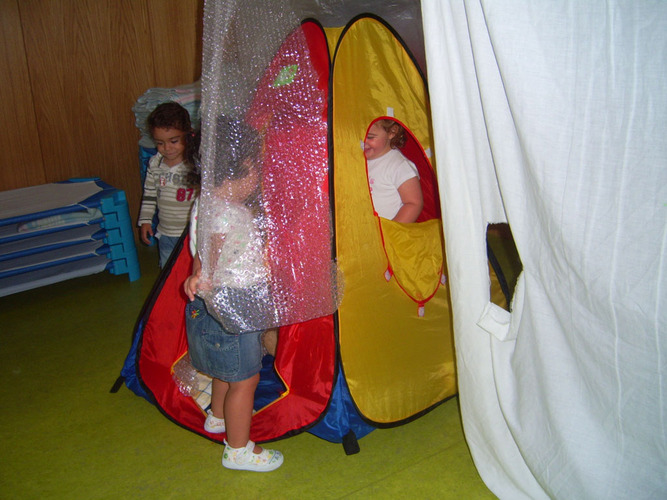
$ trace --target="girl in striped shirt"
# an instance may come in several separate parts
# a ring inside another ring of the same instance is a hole
[[[151,244],[151,239],[154,235],[158,241],[160,267],[164,267],[175,245],[188,223],[192,204],[199,192],[199,184],[194,167],[187,159],[189,150],[194,147],[194,136],[188,111],[176,102],[166,102],[156,107],[147,119],[147,124],[158,151],[150,160],[146,176],[138,224],[142,241],[147,244]],[[152,225],[153,217],[157,211],[158,222],[155,233]]]

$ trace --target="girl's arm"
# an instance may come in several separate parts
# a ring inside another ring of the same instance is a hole
[[[201,281],[201,277],[202,265],[199,253],[194,256],[192,273],[186,280],[184,284],[184,291],[190,301],[193,301],[196,293],[199,289],[206,290],[210,289],[211,287],[210,283]],[[209,249],[209,259],[211,263],[210,269],[214,269],[213,266],[217,264],[217,259],[224,242],[224,234],[211,235],[212,239],[211,246]]]
[[[201,261],[197,253],[194,258],[193,263],[192,274],[186,280],[184,284],[184,290],[186,294],[190,301],[193,301],[195,297],[195,293],[197,292],[198,285],[201,273]]]
[[[150,244],[150,239],[153,235],[152,224],[152,220],[156,210],[157,204],[157,188],[154,173],[154,157],[150,160],[146,174],[138,222],[140,229],[140,238],[146,245]]]
[[[403,204],[392,220],[397,222],[406,223],[411,223],[416,221],[422,210],[423,206],[423,196],[419,179],[418,177],[414,177],[407,180],[399,186],[398,191]]]

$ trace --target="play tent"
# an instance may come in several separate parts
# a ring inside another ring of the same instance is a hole
[[[466,439],[483,480],[499,498],[661,498],[667,496],[667,457],[665,395],[665,251],[667,183],[666,100],[664,95],[667,12],[662,2],[562,2],[542,3],[422,0],[423,32],[419,1],[332,1],[294,1],[295,6],[328,26],[340,26],[363,10],[380,14],[407,40],[428,77],[454,325],[459,395]],[[490,302],[484,237],[488,223],[509,222],[524,268],[513,298],[511,314],[496,307]]]
[[[242,109],[244,122],[263,134],[261,226],[265,229],[266,260],[270,268],[272,298],[281,305],[277,322],[262,327],[280,326],[276,357],[266,356],[251,429],[251,439],[261,442],[307,430],[323,438],[343,443],[348,454],[359,450],[356,440],[378,426],[398,425],[415,418],[456,393],[456,385],[448,286],[436,176],[433,167],[428,98],[422,74],[397,34],[380,18],[370,15],[356,16],[343,28],[326,30],[315,20],[301,22],[278,1],[269,17],[286,19],[285,25],[268,32],[264,44],[234,45],[249,19],[255,22],[267,6],[257,9],[244,5],[230,15],[221,3],[208,3],[202,88],[202,206],[205,214],[207,182],[215,177],[216,160],[223,154],[218,118]],[[155,403],[165,414],[181,426],[220,442],[224,436],[205,433],[202,426],[210,394],[207,379],[189,365],[184,327],[185,299],[181,287],[192,266],[186,235],[162,273],[141,314],[131,350],[122,373],[129,388]],[[367,129],[379,116],[394,119],[406,128],[408,137],[402,152],[417,165],[424,195],[424,209],[416,224],[404,225],[379,218],[372,208],[362,144]],[[244,69],[215,64],[245,50],[234,62],[250,64]],[[494,272],[493,287],[500,303],[507,303]],[[235,38],[231,40],[225,23],[234,27]],[[206,266],[206,247],[199,248]],[[242,312],[252,317],[254,307]],[[238,75],[257,75],[246,80]]]

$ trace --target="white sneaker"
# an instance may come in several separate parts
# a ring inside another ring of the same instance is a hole
[[[226,468],[230,469],[263,472],[273,471],[281,466],[283,462],[283,456],[281,452],[274,450],[262,449],[262,453],[256,454],[253,452],[255,445],[254,441],[249,441],[245,447],[239,448],[231,448],[225,440],[225,447],[222,458],[222,465]]]
[[[219,433],[224,433],[226,429],[225,426],[225,420],[215,417],[209,408],[207,412],[207,417],[204,424],[204,428],[207,432],[216,434]]]

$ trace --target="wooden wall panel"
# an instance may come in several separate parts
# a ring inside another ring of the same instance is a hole
[[[61,1],[22,0],[20,5],[25,34],[26,51],[32,79],[32,88],[39,133],[42,143],[42,153],[46,170],[47,183],[74,177],[92,176],[96,165],[89,165],[84,152],[92,149],[99,150],[99,129],[91,115],[95,114],[100,121],[105,122],[109,107],[102,101],[95,109],[88,112],[86,105],[92,97],[87,93],[96,85],[96,95],[104,94],[107,86],[104,63],[107,41],[100,32],[101,43],[93,45],[89,31],[98,30],[104,15],[91,9],[87,13],[85,8],[89,2]]]
[[[13,189],[46,182],[41,156],[40,139],[38,134],[32,97],[28,67],[23,41],[23,33],[19,15],[18,0],[0,0],[0,104],[2,112],[0,114],[0,149],[2,153],[0,163],[0,190]]]
[[[198,78],[201,73],[201,51],[203,2],[184,2],[180,0],[161,0],[149,2],[148,6],[153,43],[153,60],[163,62],[154,67],[156,86],[170,87],[181,84],[190,83]]]
[[[30,143],[36,151],[25,163],[31,163],[25,176],[6,174],[24,153],[14,152],[11,161],[5,157],[0,162],[2,172],[0,190],[62,180],[74,177],[97,177],[125,191],[130,202],[131,215],[136,218],[141,194],[137,143],[139,135],[131,109],[138,97],[151,87],[170,87],[191,82],[199,78],[201,63],[201,31],[203,0],[0,0],[2,9],[2,35],[0,53],[8,62],[2,65],[23,66],[23,73],[0,76],[3,89],[1,95],[3,109],[10,101],[15,103],[16,134],[8,146],[14,148],[18,138]]]

